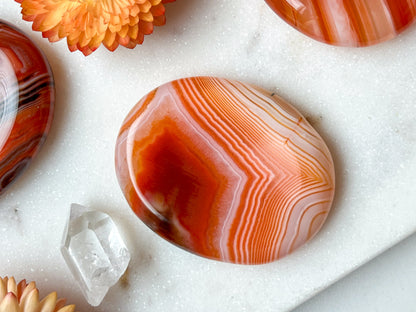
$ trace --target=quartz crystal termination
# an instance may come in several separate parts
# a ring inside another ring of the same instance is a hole
[[[93,306],[98,306],[102,301],[111,286],[117,282],[126,270],[130,259],[130,254],[113,220],[105,213],[98,211],[90,211],[87,208],[77,204],[71,204],[70,215],[63,237],[61,252],[69,268],[80,287],[87,301]]]

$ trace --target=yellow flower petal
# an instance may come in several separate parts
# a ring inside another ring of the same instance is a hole
[[[39,292],[34,282],[27,284],[25,280],[21,280],[17,285],[14,278],[0,278],[0,312],[55,312],[59,311],[64,312],[75,312],[75,306],[71,305],[65,306],[65,299],[61,299],[57,300],[57,295],[55,292],[48,295],[43,300],[39,302]]]
[[[17,285],[15,280],[14,277],[12,277],[8,279],[7,284],[7,292],[12,293],[16,296],[17,296]]]
[[[3,299],[0,304],[0,312],[19,312],[19,306],[16,295],[12,292],[9,292]]]
[[[41,301],[39,305],[39,312],[45,312],[54,311],[56,307],[57,295],[57,293],[56,292],[52,292]]]

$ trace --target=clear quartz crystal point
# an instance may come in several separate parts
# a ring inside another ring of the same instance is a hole
[[[84,295],[89,303],[93,306],[98,306],[102,301],[111,286],[115,284],[124,273],[130,260],[130,254],[118,231],[117,227],[111,218],[105,213],[98,211],[89,210],[85,207],[77,204],[71,204],[70,215],[64,232],[61,250],[63,256],[68,266],[81,288]]]

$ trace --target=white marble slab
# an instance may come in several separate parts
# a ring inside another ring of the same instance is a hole
[[[416,253],[416,234],[414,234],[347,276],[296,308],[293,312],[362,312],[375,311],[386,312],[391,311],[410,312],[414,312],[416,304],[416,298],[415,294],[416,284],[416,269],[415,265]]]
[[[0,199],[0,276],[9,275],[36,281],[44,294],[55,289],[77,305],[80,311],[286,311],[292,308],[416,230],[415,187],[416,159],[416,26],[412,27],[397,39],[377,46],[361,49],[336,48],[313,41],[289,27],[272,12],[263,1],[211,0],[180,0],[167,6],[167,24],[145,39],[145,44],[133,50],[121,49],[111,53],[102,48],[87,58],[79,53],[70,53],[64,41],[52,44],[30,29],[32,25],[21,20],[19,5],[11,0],[0,1],[0,18],[19,26],[41,47],[49,59],[56,78],[57,101],[55,118],[47,143],[25,173]],[[262,266],[238,266],[211,261],[190,254],[167,243],[152,232],[132,213],[119,188],[114,171],[114,144],[122,121],[129,110],[143,95],[155,87],[170,80],[190,75],[215,75],[249,82],[279,93],[306,115],[327,142],[334,156],[337,174],[337,191],[333,209],[325,226],[312,242],[280,261]],[[108,212],[120,226],[133,256],[126,278],[111,290],[100,307],[92,308],[87,305],[60,255],[59,248],[67,210],[72,201]]]

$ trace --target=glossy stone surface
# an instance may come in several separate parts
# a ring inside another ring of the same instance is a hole
[[[394,38],[411,24],[414,20],[416,16],[416,0],[265,0],[273,10],[291,25],[308,36],[325,43],[342,46],[367,46],[379,43]]]
[[[116,172],[123,192],[132,209],[145,224],[169,241],[201,256],[233,263],[250,264],[266,263],[283,257],[313,237],[321,227],[330,209],[334,193],[334,170],[331,156],[324,142],[300,113],[282,99],[262,89],[235,81],[209,77],[197,77],[172,81],[148,93],[130,112],[122,125],[116,145]]]
[[[54,102],[54,85],[52,75],[48,64],[45,58],[35,45],[23,34],[9,25],[0,21],[0,193],[24,170],[35,155],[46,138],[52,121]]]

